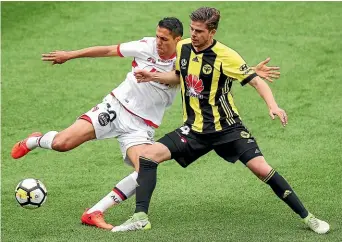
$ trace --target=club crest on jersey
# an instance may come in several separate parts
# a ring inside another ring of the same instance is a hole
[[[186,94],[187,96],[196,97],[200,99],[203,99],[203,95],[201,93],[204,89],[203,83],[201,79],[200,80],[197,76],[190,74],[185,77],[185,79],[187,88],[187,92]]]
[[[209,75],[212,71],[213,69],[211,65],[207,64],[205,64],[202,69],[202,72],[207,75]]]

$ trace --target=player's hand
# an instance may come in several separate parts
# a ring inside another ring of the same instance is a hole
[[[278,107],[274,108],[269,110],[269,114],[273,121],[275,118],[275,116],[278,116],[279,117],[281,122],[284,127],[288,124],[288,118],[286,112],[282,109]]]
[[[42,60],[44,61],[48,61],[52,62],[52,65],[57,64],[62,64],[69,60],[70,59],[70,55],[69,55],[68,51],[53,51],[47,54],[42,54]]]
[[[145,70],[136,70],[134,73],[135,76],[138,83],[145,82],[147,82],[152,81],[153,73],[149,71]]]
[[[259,76],[264,79],[265,79],[270,82],[273,82],[273,79],[278,79],[280,76],[280,71],[279,73],[280,67],[270,66],[272,67],[267,66],[268,63],[271,59],[268,57],[267,59],[261,62],[255,67],[253,67],[253,68],[258,75]]]

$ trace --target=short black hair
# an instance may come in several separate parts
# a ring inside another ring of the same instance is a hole
[[[158,25],[160,28],[164,28],[169,30],[174,38],[179,36],[182,37],[183,35],[183,26],[182,22],[178,19],[174,17],[166,17],[159,21]]]
[[[206,7],[202,7],[194,11],[190,14],[190,19],[195,22],[197,22],[197,21],[205,23],[207,26],[208,30],[212,30],[215,29],[215,31],[218,27],[219,22],[220,18],[220,11],[214,8]]]

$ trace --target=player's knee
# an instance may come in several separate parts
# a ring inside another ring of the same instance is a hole
[[[155,152],[152,151],[147,149],[143,149],[139,154],[139,158],[140,156],[142,157],[153,160],[156,158]]]
[[[247,167],[260,179],[263,180],[269,174],[272,169],[272,168],[266,161],[263,156],[259,156],[252,159],[247,163]]]
[[[148,148],[141,150],[140,154],[138,155],[141,156],[159,163],[163,161],[161,160],[159,154],[158,156],[158,151],[154,149],[150,149],[148,146]]]
[[[74,146],[71,139],[67,137],[57,134],[54,139],[52,143],[52,149],[61,152],[65,152],[70,150],[74,148]]]

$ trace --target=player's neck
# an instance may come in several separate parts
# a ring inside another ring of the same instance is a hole
[[[163,55],[159,55],[160,58],[164,60],[166,60],[173,59],[176,55],[175,51],[174,53],[167,54]]]
[[[214,39],[209,39],[205,45],[198,47],[193,46],[196,51],[197,52],[198,52],[202,51],[206,49],[214,43]]]

